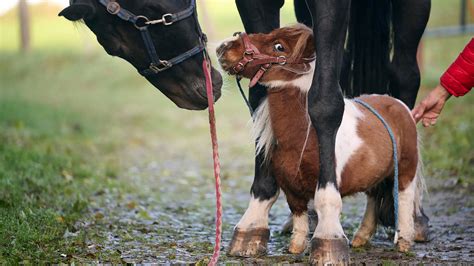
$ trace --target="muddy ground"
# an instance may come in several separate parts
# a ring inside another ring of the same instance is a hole
[[[214,234],[214,195],[212,174],[210,164],[197,162],[191,157],[185,158],[181,155],[166,157],[159,161],[143,159],[138,154],[135,160],[130,163],[131,167],[119,177],[130,185],[129,189],[114,189],[98,192],[90,204],[89,214],[76,224],[73,232],[66,232],[65,236],[71,244],[79,246],[77,254],[61,254],[67,262],[186,263],[207,263],[213,250]],[[474,263],[474,187],[462,184],[455,178],[440,180],[432,180],[427,176],[429,192],[425,197],[425,210],[430,218],[432,240],[427,243],[417,243],[411,253],[401,254],[394,251],[389,231],[379,227],[369,249],[351,249],[351,260],[355,263],[380,263],[384,264],[399,263],[437,263],[458,262]],[[248,263],[269,264],[306,263],[309,255],[299,256],[290,255],[287,251],[290,237],[279,232],[289,212],[283,195],[272,208],[270,216],[271,237],[268,256],[255,259],[245,259],[225,256],[225,251],[231,239],[233,227],[238,221],[245,210],[249,196],[249,190],[252,180],[251,172],[252,166],[249,162],[232,161],[224,164],[223,179],[224,229],[222,263]],[[359,195],[345,199],[342,223],[347,236],[351,239],[362,218],[365,205],[365,196]]]

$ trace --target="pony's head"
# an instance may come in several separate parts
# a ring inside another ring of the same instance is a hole
[[[315,59],[315,52],[312,31],[301,23],[293,26],[280,28],[273,31],[267,34],[251,34],[249,35],[237,33],[234,37],[223,42],[217,49],[217,53],[219,62],[224,70],[232,75],[239,75],[246,78],[251,79],[251,86],[257,82],[266,83],[280,81],[292,81],[310,73],[313,71],[312,63]]]
[[[173,19],[169,14],[176,14],[194,5],[194,0],[152,1],[112,0],[105,1],[99,0],[70,0],[70,5],[58,14],[72,21],[83,20],[87,27],[91,29],[96,36],[98,41],[108,54],[125,59],[139,71],[148,70],[151,66],[151,57],[147,49],[139,26],[145,26],[146,19],[155,20],[164,19],[167,24]],[[151,75],[146,75],[147,79],[178,106],[187,109],[203,109],[207,107],[206,87],[202,64],[204,56],[202,52],[197,52],[184,60],[163,71],[157,71]],[[170,60],[203,43],[194,8],[189,15],[169,25],[163,23],[148,26],[152,44],[160,60]],[[222,85],[222,77],[213,67],[211,75],[214,88],[214,93],[216,101],[220,96],[220,89]],[[127,10],[137,16],[141,16],[141,20],[134,23],[120,18],[118,10]]]

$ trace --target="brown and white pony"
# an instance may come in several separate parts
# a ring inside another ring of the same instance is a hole
[[[329,186],[322,193],[314,194],[318,184],[319,170],[319,155],[317,134],[311,124],[307,109],[307,95],[312,82],[315,63],[312,31],[304,25],[299,24],[294,26],[277,29],[268,34],[241,34],[224,42],[217,51],[222,68],[232,75],[238,75],[259,82],[268,87],[268,96],[255,112],[253,130],[257,143],[258,152],[263,150],[280,187],[285,194],[294,219],[292,236],[289,251],[293,253],[301,253],[306,249],[309,230],[308,226],[307,207],[309,201],[314,199],[315,209],[321,211],[320,207],[342,209],[342,201],[326,196],[334,194],[336,188]],[[345,108],[342,122],[334,139],[335,143],[337,186],[341,196],[346,196],[361,192],[367,194],[367,204],[363,220],[352,241],[352,247],[365,246],[374,233],[378,222],[386,226],[393,225],[393,199],[392,195],[394,167],[392,143],[386,129],[378,118],[363,106],[349,99],[344,99]],[[423,184],[416,126],[407,106],[397,99],[383,95],[364,95],[359,98],[370,105],[382,115],[394,132],[398,150],[399,172],[399,234],[395,240],[400,251],[408,251],[414,241],[415,233],[414,214],[419,213],[423,190]],[[268,212],[273,202],[255,202],[254,211],[247,211],[243,218],[236,227],[237,232],[268,228]],[[340,217],[333,217],[317,227],[314,236],[319,237],[331,232],[333,227],[341,224],[334,222]],[[254,222],[256,215],[262,215],[261,222],[246,223],[246,216]],[[332,202],[321,202],[321,198]],[[321,212],[331,213],[323,208]]]

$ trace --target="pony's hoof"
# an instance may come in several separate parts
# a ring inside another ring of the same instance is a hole
[[[397,242],[397,250],[400,252],[408,252],[410,249],[412,245],[412,242],[404,239],[403,238],[399,238]]]
[[[267,245],[269,238],[270,234],[270,230],[268,228],[264,228],[252,229],[248,231],[241,231],[240,229],[236,228],[233,235],[228,252],[228,255],[232,256],[247,257],[256,257],[261,256],[266,254],[267,250]]]
[[[353,239],[351,244],[353,248],[357,248],[367,246],[369,242],[368,239],[363,238],[358,236],[359,235],[355,235]]]
[[[310,263],[314,265],[348,265],[350,261],[349,260],[349,247],[346,238],[334,239],[327,239],[313,238],[311,241],[311,248]]]
[[[294,239],[292,239],[289,246],[288,251],[292,254],[299,254],[303,253],[306,249],[307,245],[307,240],[305,239],[298,241]]]
[[[415,242],[428,242],[431,240],[430,236],[429,227],[429,218],[422,212],[422,216],[416,216],[415,219]]]

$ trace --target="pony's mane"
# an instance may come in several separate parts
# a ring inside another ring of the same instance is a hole
[[[252,115],[253,122],[252,125],[252,135],[256,142],[256,154],[264,153],[264,163],[268,163],[275,144],[275,140],[270,117],[270,113],[268,100],[266,97]],[[289,60],[299,61],[305,56],[313,56],[304,54],[308,39],[308,38],[312,37],[312,30],[303,24],[296,24],[288,27],[281,28],[279,34],[283,34],[289,38],[299,38],[293,49],[295,51],[289,58]],[[275,80],[263,82],[261,83],[270,88],[279,88],[291,86],[298,88],[307,98],[307,93],[311,85],[312,79],[314,73],[315,61],[309,63],[309,70],[301,73],[299,77],[293,80],[288,81],[282,80]],[[308,116],[309,125],[311,124]]]

